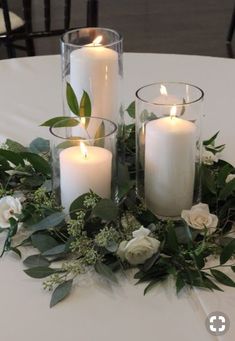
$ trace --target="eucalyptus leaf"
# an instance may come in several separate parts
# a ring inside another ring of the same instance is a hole
[[[80,114],[79,107],[76,95],[71,85],[67,82],[66,87],[66,96],[68,105],[71,111],[77,116],[81,115]]]
[[[72,287],[73,280],[71,279],[72,280],[68,280],[62,283],[58,286],[57,287],[54,291],[52,295],[50,303],[50,307],[52,307],[56,305],[58,303],[64,299],[70,294]]]
[[[39,222],[30,226],[30,229],[34,231],[40,231],[49,229],[57,226],[63,222],[65,218],[65,214],[62,212],[56,212],[52,214],[43,219]]]
[[[41,252],[44,252],[58,245],[58,243],[54,238],[49,235],[43,234],[33,234],[31,237],[32,242],[32,246],[36,248]]]
[[[54,269],[44,266],[37,266],[39,267],[35,267],[24,270],[25,273],[29,276],[33,278],[44,278],[49,276],[53,274],[62,271],[59,269]]]
[[[109,267],[105,264],[99,261],[97,261],[95,265],[95,269],[97,273],[105,277],[113,282],[116,282],[117,284],[117,279],[115,275]]]
[[[84,194],[80,196],[73,201],[70,206],[70,216],[72,219],[76,219],[76,213],[78,210],[85,209],[84,202],[85,199],[89,193],[84,193]]]
[[[40,254],[35,254],[37,255],[32,255],[28,257],[23,261],[24,265],[31,268],[36,267],[48,267],[50,265],[50,261],[48,261],[45,257]]]
[[[39,154],[40,153],[45,153],[49,152],[50,148],[49,140],[48,140],[41,138],[36,138],[30,143],[29,147],[29,151],[33,153]]]
[[[105,221],[113,221],[117,219],[118,213],[118,208],[114,202],[112,200],[108,199],[102,199],[97,203],[92,212],[94,216],[98,217]]]
[[[57,245],[51,249],[47,250],[48,251],[43,252],[43,256],[49,257],[54,256],[55,256],[66,253],[68,249],[67,248],[66,244],[61,244]]]
[[[174,227],[170,225],[168,228],[167,235],[166,246],[171,252],[176,253],[177,253],[179,248],[176,233]]]

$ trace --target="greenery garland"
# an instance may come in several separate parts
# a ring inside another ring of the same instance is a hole
[[[235,219],[235,168],[223,160],[217,160],[217,155],[223,150],[224,145],[216,146],[215,142],[218,133],[203,143],[206,154],[202,168],[202,202],[207,204],[195,205],[192,209],[182,213],[183,218],[176,221],[161,221],[139,202],[135,195],[134,186],[134,170],[133,156],[135,152],[134,124],[123,126],[120,145],[125,145],[126,158],[119,170],[125,174],[119,184],[119,204],[107,199],[103,199],[92,192],[82,195],[71,204],[69,215],[65,215],[62,208],[58,205],[51,187],[51,166],[49,160],[50,150],[48,141],[38,137],[27,147],[9,139],[0,148],[0,233],[7,234],[1,255],[11,250],[21,256],[21,247],[32,247],[38,249],[34,254],[24,259],[25,273],[34,278],[44,278],[43,287],[52,292],[50,306],[53,306],[69,295],[74,279],[92,268],[99,274],[112,281],[117,282],[116,271],[124,271],[132,267],[136,268],[135,277],[138,283],[147,282],[144,294],[170,276],[174,278],[177,294],[185,287],[196,287],[222,291],[219,283],[235,288],[235,282],[218,268],[229,267],[235,273],[235,263],[231,262],[235,249],[235,240],[232,234],[232,229]],[[91,115],[91,107],[89,97],[85,92],[79,106],[72,88],[67,84],[67,96],[69,107],[78,117]],[[63,125],[73,125],[73,118],[59,117],[44,122],[43,126],[50,126],[63,120]],[[217,256],[218,262],[216,266],[207,266],[210,256]],[[134,119],[134,106],[132,102],[126,111]]]

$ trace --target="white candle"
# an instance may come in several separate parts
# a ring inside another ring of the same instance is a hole
[[[196,157],[195,153],[196,133],[196,127],[194,123],[172,116],[166,117],[151,121],[147,123],[146,128],[145,161],[145,193],[146,203],[150,210],[157,215],[173,217],[181,214],[182,209],[186,209],[191,208],[193,200],[194,183],[195,175],[195,165]]]
[[[91,190],[103,198],[109,198],[111,195],[111,180],[112,158],[112,154],[108,149],[92,146],[85,146],[86,150],[83,150],[79,147],[75,146],[63,150],[60,154],[60,171],[61,197],[62,205],[68,213],[71,204],[77,197]]]
[[[111,120],[117,123],[118,119],[118,76],[119,78],[118,69],[119,71],[118,62],[118,53],[115,51],[102,45],[98,42],[94,41],[94,43],[75,50],[70,54],[70,82],[79,101],[80,100],[84,90],[89,94],[92,104],[92,115]]]

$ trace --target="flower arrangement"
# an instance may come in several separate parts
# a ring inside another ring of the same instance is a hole
[[[220,269],[227,266],[235,273],[235,263],[231,261],[235,251],[235,240],[232,234],[232,229],[235,219],[235,170],[233,166],[217,157],[224,147],[215,145],[218,133],[203,143],[207,155],[201,167],[202,181],[202,202],[195,205],[189,210],[183,210],[179,220],[161,220],[151,213],[135,196],[133,177],[134,168],[132,160],[134,149],[134,125],[124,126],[124,134],[121,138],[121,143],[125,143],[128,162],[121,167],[125,175],[123,183],[119,182],[119,203],[114,202],[110,199],[103,199],[91,191],[80,196],[71,204],[69,213],[65,214],[57,202],[51,186],[51,166],[49,160],[50,149],[48,141],[38,137],[27,147],[8,139],[0,150],[0,232],[6,235],[1,255],[11,250],[21,257],[22,247],[32,247],[37,251],[22,261],[26,267],[25,273],[30,277],[44,279],[43,286],[46,290],[52,291],[50,306],[52,307],[69,295],[73,283],[79,275],[93,269],[108,280],[117,282],[117,273],[133,267],[137,269],[134,276],[138,283],[146,282],[145,294],[156,285],[170,277],[174,277],[177,294],[185,287],[197,287],[212,290],[222,290],[219,284],[235,287],[235,282]],[[86,106],[90,106],[88,95],[84,94],[80,108],[74,97],[72,89],[68,85],[67,96],[71,109],[78,117]],[[47,121],[43,124],[48,126],[63,119],[65,125],[64,117]],[[209,259],[215,256],[218,260],[218,265],[209,266]],[[133,103],[127,108],[127,112],[134,119],[134,108]],[[72,118],[68,118],[66,125],[74,124]]]

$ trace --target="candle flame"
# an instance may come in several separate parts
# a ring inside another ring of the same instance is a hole
[[[80,146],[81,152],[84,158],[86,159],[88,155],[88,152],[86,147],[84,143],[82,142],[80,142]]]
[[[174,119],[176,117],[177,109],[176,105],[172,106],[172,107],[170,111],[170,115],[171,119]]]
[[[98,36],[94,39],[92,44],[95,46],[96,46],[100,44],[103,38],[100,34],[99,36]]]
[[[162,95],[168,95],[167,90],[165,86],[161,84],[160,89],[161,96]]]

